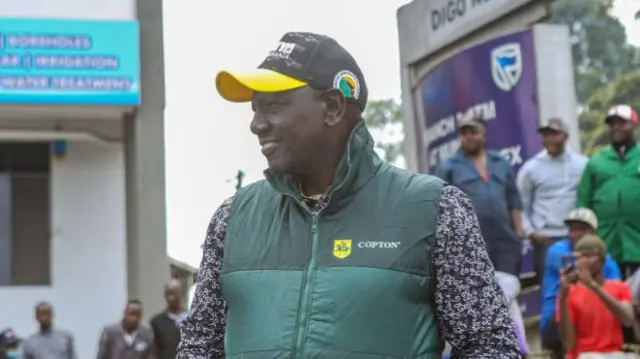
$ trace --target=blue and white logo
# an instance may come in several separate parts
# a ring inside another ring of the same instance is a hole
[[[492,50],[491,53],[492,78],[497,87],[504,91],[510,91],[516,86],[520,79],[522,74],[522,51],[519,43],[508,43]]]

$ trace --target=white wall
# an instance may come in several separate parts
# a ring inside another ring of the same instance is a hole
[[[67,157],[62,160],[53,160],[52,172],[52,243],[51,248],[52,288],[28,288],[22,287],[0,288],[0,308],[3,314],[0,323],[2,327],[11,326],[22,337],[36,330],[33,313],[35,303],[44,299],[53,303],[55,310],[57,327],[72,331],[75,336],[79,359],[91,359],[95,357],[99,333],[103,326],[120,320],[127,296],[125,206],[124,156],[122,147],[108,148],[86,143],[69,143]]]
[[[136,16],[135,7],[135,0],[25,0],[0,0],[0,17],[37,18],[56,18],[71,19],[94,20],[135,20]]]

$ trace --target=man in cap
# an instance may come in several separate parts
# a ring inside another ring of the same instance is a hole
[[[534,250],[534,261],[535,271],[540,279],[543,275],[546,252],[548,247],[558,240],[565,239],[568,233],[567,226],[562,221],[575,206],[577,191],[582,173],[588,158],[566,146],[569,132],[564,122],[558,118],[551,118],[538,130],[542,139],[543,150],[524,163],[517,176],[517,183],[523,206],[523,225],[525,236],[531,240]]]
[[[446,339],[461,358],[519,358],[517,342],[503,295],[497,283],[481,237],[472,204],[462,192],[434,177],[410,173],[383,162],[374,152],[372,139],[361,117],[369,96],[364,76],[352,56],[331,37],[310,33],[287,33],[258,69],[247,73],[220,72],[215,82],[221,97],[234,102],[251,102],[254,114],[250,127],[259,140],[268,163],[266,179],[243,187],[216,211],[209,226],[194,300],[186,319],[182,323],[177,359],[244,358],[424,358],[440,357]]]
[[[560,271],[560,287],[558,305],[556,316],[558,322],[560,337],[568,359],[575,359],[586,353],[609,354],[621,352],[624,344],[622,328],[626,326],[633,326],[635,318],[631,302],[632,298],[630,290],[627,284],[618,280],[607,280],[604,275],[603,268],[607,252],[604,242],[597,235],[587,235],[579,240],[575,247],[575,264],[569,264]]]
[[[540,317],[540,331],[542,335],[543,346],[547,349],[554,351],[556,358],[565,358],[558,333],[558,327],[554,319],[556,308],[557,295],[560,287],[560,271],[564,268],[563,259],[573,255],[576,242],[586,235],[595,235],[598,228],[598,221],[594,212],[586,208],[578,208],[569,212],[564,221],[568,229],[568,238],[560,240],[550,246],[546,258],[541,290],[543,299]],[[621,276],[619,268],[615,261],[607,254],[602,272],[605,279],[620,280]]]
[[[12,329],[7,328],[0,332],[0,359],[22,359],[22,352],[20,348],[20,343],[21,341],[16,335]]]
[[[446,182],[459,188],[469,196],[476,210],[488,253],[496,271],[502,272],[518,277],[520,270],[523,232],[521,211],[522,207],[513,172],[510,164],[499,152],[485,148],[486,136],[486,124],[482,117],[470,111],[459,123],[460,149],[451,157],[441,163],[436,169],[435,174]]]
[[[619,264],[625,278],[631,275],[640,265],[640,195],[640,149],[636,143],[635,132],[638,126],[638,113],[627,105],[617,105],[610,109],[605,119],[608,126],[611,144],[607,146],[599,153],[591,157],[583,173],[578,193],[577,206],[591,208],[598,217],[600,224],[598,232],[607,245],[610,254]]]

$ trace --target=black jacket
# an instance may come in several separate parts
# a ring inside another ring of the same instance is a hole
[[[152,318],[150,324],[153,332],[155,345],[159,353],[159,359],[175,359],[177,353],[177,349],[180,339],[180,329],[176,322],[169,318],[166,312],[162,312]]]

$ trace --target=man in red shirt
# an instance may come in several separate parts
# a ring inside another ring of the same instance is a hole
[[[616,280],[605,280],[602,270],[606,254],[606,248],[602,240],[597,235],[587,235],[578,241],[574,248],[575,264],[569,264],[562,269],[560,275],[560,292],[558,296],[556,319],[559,323],[560,337],[568,359],[576,359],[587,353],[598,354],[622,352],[623,346],[623,339],[622,326],[633,326],[634,318],[631,291],[626,283]]]

